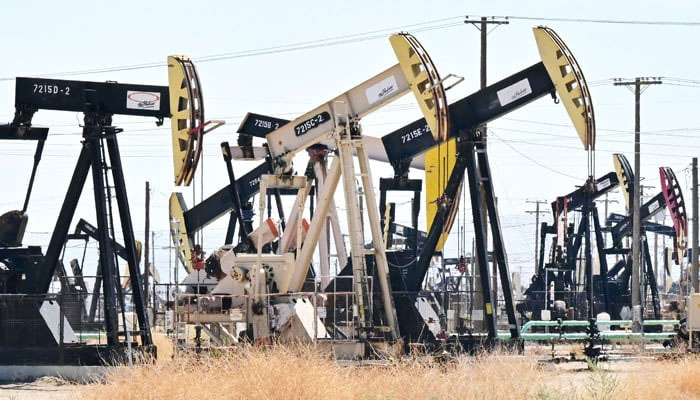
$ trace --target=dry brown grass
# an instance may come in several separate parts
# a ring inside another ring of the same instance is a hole
[[[619,363],[597,371],[580,371],[558,368],[540,368],[534,358],[499,354],[476,358],[462,357],[448,364],[439,364],[430,360],[414,358],[390,362],[386,365],[344,366],[324,355],[307,348],[272,347],[268,348],[246,347],[212,357],[184,356],[156,364],[120,369],[110,373],[104,383],[84,387],[80,394],[84,397],[103,400],[131,398],[148,399],[450,399],[657,399],[700,398],[700,359],[654,362]]]
[[[659,399],[676,399],[685,398],[696,399],[700,398],[700,358],[682,359],[673,361],[653,362],[640,362],[638,370],[625,379],[621,379],[620,398],[640,399],[644,398]]]
[[[173,339],[162,333],[152,332],[153,341],[157,348],[157,361],[159,364],[169,362],[172,358],[174,353],[173,344]]]

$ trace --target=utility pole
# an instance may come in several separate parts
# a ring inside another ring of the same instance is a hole
[[[538,200],[532,201],[526,200],[526,203],[531,203],[535,204],[535,211],[530,210],[525,213],[531,214],[535,214],[536,218],[535,251],[535,274],[539,266],[539,238],[540,234],[539,233],[540,225],[539,218],[540,214],[546,214],[546,211],[540,211],[540,204],[546,204],[546,201],[542,200]]]
[[[151,273],[151,269],[155,270],[156,266],[155,261],[155,250],[156,246],[155,237],[155,232],[151,231],[151,262],[149,270],[149,274]],[[153,284],[151,295],[153,300],[151,304],[153,311],[155,312],[157,304],[156,303],[156,298],[155,294],[156,290],[155,284],[157,284],[155,274],[152,280]],[[153,315],[155,319],[155,314],[153,314]]]
[[[484,89],[487,85],[487,36],[490,32],[488,29],[489,25],[493,25],[493,29],[505,24],[509,24],[509,20],[495,17],[483,17],[471,19],[466,15],[464,22],[466,24],[471,24],[480,31],[480,88]],[[480,184],[480,194],[482,201],[481,211],[483,223],[482,229],[484,233],[484,239],[488,244],[488,233],[487,206],[485,200],[486,196],[485,191]],[[498,276],[497,263],[494,256],[493,263],[493,269],[492,273],[493,277],[492,291],[493,291],[492,297],[495,307],[498,297]],[[487,126],[484,124],[479,127],[482,136],[484,151],[486,151]],[[477,278],[477,292],[481,292],[480,282]],[[476,299],[479,303],[477,304],[483,304],[482,299]]]
[[[641,332],[642,317],[640,291],[641,232],[640,215],[640,174],[640,100],[642,91],[642,86],[646,86],[644,90],[650,85],[663,83],[659,78],[648,78],[638,77],[633,80],[615,79],[614,86],[634,86],[635,102],[634,172],[633,203],[633,212],[632,216],[633,226],[632,259],[633,263],[632,272],[632,296],[633,322],[632,326],[634,332]]]
[[[150,235],[150,186],[149,181],[145,181],[145,226],[144,247],[142,257],[144,261],[144,274],[143,278],[144,292],[144,297],[147,309],[148,308],[149,290],[149,275],[150,271],[149,264]]]
[[[487,63],[487,36],[490,32],[488,29],[488,25],[494,25],[492,30],[500,25],[509,24],[508,18],[490,17],[481,17],[478,19],[471,19],[467,16],[464,22],[466,24],[471,24],[480,30],[481,48],[481,71],[480,75],[481,79],[481,89],[487,86],[487,71],[486,67]]]
[[[478,19],[471,19],[467,16],[464,22],[466,24],[471,24],[477,28],[480,32],[480,88],[482,89],[487,86],[487,35],[494,29],[501,25],[510,24],[507,18],[504,19],[496,17],[481,17]],[[480,128],[482,132],[483,139],[485,140],[487,133],[486,124],[482,124]],[[489,25],[495,25],[492,29],[488,30]]]
[[[692,255],[691,276],[693,288],[696,293],[700,293],[700,286],[698,269],[699,255],[699,221],[698,217],[699,209],[698,199],[699,201],[698,190],[698,157],[692,157],[692,195],[693,199],[692,220]],[[679,254],[680,259],[682,255]]]

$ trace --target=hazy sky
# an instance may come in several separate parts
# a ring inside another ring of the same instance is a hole
[[[350,2],[187,2],[154,0],[146,2],[16,2],[3,5],[2,44],[3,58],[0,79],[0,117],[9,122],[14,114],[14,76],[44,76],[55,73],[144,64],[163,64],[148,68],[66,76],[62,78],[167,85],[166,57],[170,54],[186,54],[196,59],[226,53],[220,60],[197,63],[204,90],[206,119],[225,119],[227,124],[205,138],[205,196],[221,188],[227,180],[219,149],[221,141],[235,141],[234,133],[245,112],[252,111],[291,119],[396,63],[388,38],[392,30],[411,30],[427,49],[442,75],[452,73],[466,77],[464,82],[448,93],[452,101],[479,89],[479,33],[473,26],[461,23],[465,15],[651,21],[694,21],[700,8],[695,1],[615,1],[561,2],[538,1]],[[687,168],[700,147],[700,124],[697,120],[699,84],[683,80],[700,80],[698,57],[694,47],[700,35],[700,26],[613,24],[512,19],[489,34],[488,75],[490,84],[540,61],[531,28],[542,23],[555,29],[575,54],[590,84],[597,122],[597,176],[612,170],[612,152],[624,152],[632,161],[634,96],[625,88],[612,86],[611,77],[668,76],[663,85],[649,88],[642,97],[642,173],[645,185],[659,187],[658,166],[672,166],[689,196]],[[533,207],[525,200],[552,200],[585,181],[587,158],[563,108],[546,97],[490,124],[489,151],[512,270],[531,271],[534,260],[534,216],[524,213]],[[167,198],[173,188],[169,126],[156,128],[152,120],[116,116],[113,123],[126,131],[119,136],[136,234],[143,238],[143,190],[146,179],[152,186],[152,228],[156,231],[156,263],[162,274],[167,274],[168,246]],[[39,111],[33,122],[51,128],[29,208],[30,220],[25,243],[46,246],[80,149],[79,114]],[[32,164],[33,143],[4,142],[0,143],[3,193],[0,210],[20,209]],[[364,134],[381,136],[417,118],[420,114],[413,97],[409,95],[364,120]],[[241,52],[353,35],[347,43],[242,57]],[[205,248],[211,249],[223,244],[225,219],[210,226],[205,235]],[[90,182],[76,214],[94,223]],[[392,175],[390,167],[378,163],[372,171],[375,179]],[[252,166],[240,162],[234,167],[239,176]],[[454,234],[447,247],[454,250],[458,244]],[[621,202],[623,197],[616,192],[610,197]],[[422,177],[422,172],[413,171],[412,177]]]

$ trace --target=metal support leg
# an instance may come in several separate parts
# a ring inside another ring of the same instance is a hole
[[[576,270],[577,266],[576,265],[577,258],[585,232],[585,226],[584,224],[585,218],[582,216],[578,231],[576,236],[573,241],[573,243],[567,246],[567,261],[566,265],[572,270]]]
[[[411,282],[410,291],[418,291],[422,285],[429,268],[431,260],[440,237],[442,234],[442,228],[449,215],[452,213],[452,207],[455,207],[457,203],[455,199],[458,193],[468,164],[471,159],[466,156],[466,153],[472,150],[471,146],[460,145],[458,152],[458,156],[447,183],[443,196],[444,201],[441,202],[439,206],[420,253],[420,257],[416,263],[416,282]]]
[[[31,280],[34,286],[27,287],[27,293],[47,293],[49,289],[61,251],[65,243],[70,228],[70,224],[72,220],[87,178],[91,162],[91,153],[87,143],[84,143],[82,148],[60,211],[48,246],[46,252],[43,265],[36,272],[35,279]]]
[[[330,270],[330,251],[329,222],[327,218],[325,222],[323,222],[320,236],[318,249],[319,251],[320,272],[321,278],[321,287],[325,289],[329,282]],[[316,179],[317,187],[323,187],[325,179],[326,171],[325,162],[319,161],[313,162],[313,168]],[[334,201],[331,205],[331,210],[335,209]]]
[[[135,239],[127,194],[126,187],[118,144],[116,136],[111,136],[106,139],[112,170],[116,199],[119,211],[120,220],[125,249],[126,249],[132,294],[132,299],[137,316],[142,344],[147,345],[153,345],[150,327],[146,311],[146,300],[144,296],[142,280],[139,271],[136,252]],[[148,254],[143,258],[148,260]]]
[[[485,226],[481,212],[481,197],[479,187],[479,179],[473,145],[464,152],[459,154],[460,157],[464,156],[467,161],[466,168],[470,191],[471,205],[475,238],[475,248],[477,255],[477,262],[480,273],[484,311],[484,315],[489,339],[493,341],[497,338],[497,332],[496,321],[492,304],[491,293],[492,289],[489,274],[488,255]]]
[[[231,211],[230,214],[226,232],[224,244],[233,244],[233,239],[235,232],[237,217],[234,211]]]
[[[272,190],[274,196],[281,227],[282,227],[283,232],[286,227],[285,217],[284,210],[282,203],[281,196],[279,189],[276,188]],[[265,158],[267,163],[270,171],[274,171],[274,167],[271,159],[269,155]],[[261,212],[260,218],[263,219],[263,215]]]
[[[654,271],[650,254],[648,242],[646,239],[646,235],[642,235],[644,260],[646,268],[647,284],[651,290],[654,316],[655,319],[661,319],[660,308],[660,303],[658,291],[658,287]]]
[[[91,154],[94,198],[98,231],[99,253],[99,264],[102,271],[102,289],[105,314],[105,326],[108,344],[115,345],[119,344],[118,333],[118,323],[115,284],[115,272],[117,268],[114,257],[114,249],[109,234],[109,219],[107,214],[104,176],[103,172],[104,162],[101,154],[99,137],[88,138],[86,144],[89,148]],[[101,135],[102,127],[91,126],[84,129],[88,131],[86,136]]]
[[[363,185],[365,192],[365,199],[374,250],[377,273],[380,284],[385,314],[391,333],[393,341],[399,338],[398,322],[389,279],[389,272],[384,243],[382,239],[382,234],[380,226],[380,218],[374,193],[369,165],[369,160],[365,151],[361,140],[358,139],[356,147]]]
[[[596,238],[596,245],[598,250],[600,269],[599,275],[602,282],[605,308],[605,312],[612,316],[612,313],[609,289],[607,280],[608,270],[606,255],[604,251],[605,246],[600,224],[599,216],[594,202],[592,205],[592,212],[594,227]]]
[[[508,320],[512,339],[520,339],[520,329],[516,314],[513,296],[510,273],[507,262],[507,257],[505,249],[498,211],[496,206],[496,202],[488,157],[484,143],[480,141],[476,146],[478,156],[480,174],[486,198],[486,202],[493,241],[493,249],[498,267]]]
[[[256,264],[249,273],[250,273],[252,301],[247,302],[247,317],[252,325],[252,337],[256,343],[268,338],[270,334],[266,300],[264,296],[266,293],[266,281],[261,260],[263,245],[257,247],[256,251],[258,260]],[[267,182],[267,176],[262,176],[260,183],[260,192],[259,211],[261,218],[261,227],[263,223],[262,217],[266,206],[268,180]],[[262,229],[258,231],[257,242],[262,245]]]
[[[382,180],[386,178],[380,178],[380,192],[379,207],[379,211],[381,218],[381,227],[382,231],[386,231],[385,223],[387,203],[386,204],[387,191],[382,184]]]
[[[585,263],[586,283],[587,297],[589,305],[588,314],[589,319],[595,317],[593,281],[593,273],[592,256],[590,236],[590,202],[588,194],[584,195],[584,200],[581,224],[583,224],[584,228],[583,232],[584,236],[585,256]]]
[[[347,265],[348,259],[347,251],[344,240],[338,216],[337,209],[334,200],[331,202],[331,206],[329,210],[328,218],[331,230],[333,235],[336,252],[337,257],[339,261],[339,266],[341,270]]]
[[[222,152],[226,166],[227,172],[229,179],[229,185],[228,185],[233,207],[231,212],[233,218],[234,214],[238,222],[240,240],[245,243],[254,251],[255,247],[252,242],[249,236],[250,232],[247,231],[243,219],[241,209],[241,202],[232,165],[232,158],[228,142],[221,143]],[[227,233],[227,240],[228,238],[228,231]],[[235,228],[235,223],[233,225]]]
[[[29,201],[33,187],[34,182],[36,174],[43,150],[45,142],[45,139],[40,139],[37,144],[34,156],[34,161],[30,178],[23,205],[22,212],[24,214],[27,210]]]
[[[371,314],[370,296],[365,259],[364,238],[362,227],[363,223],[359,204],[357,183],[355,177],[353,154],[353,140],[347,131],[342,131],[338,141],[339,157],[341,161],[341,171],[344,187],[345,203],[347,212],[348,228],[353,274],[353,283],[356,305],[358,309],[357,323],[362,335],[367,335],[366,331],[371,325]]]
[[[102,275],[101,268],[98,266],[96,273],[95,281],[93,287],[91,302],[88,317],[88,322],[94,322],[95,320],[96,311],[98,306],[101,289],[100,288],[102,284]]]
[[[419,232],[418,227],[418,221],[420,210],[420,206],[421,200],[420,191],[414,191],[412,202],[412,227],[414,230],[414,256],[417,261],[418,257],[419,251],[418,232]]]
[[[310,194],[311,189],[311,185],[307,185],[304,189],[299,189],[305,192],[303,196],[297,196],[293,205],[286,225],[295,231],[284,232],[278,250],[279,254],[290,251],[290,243],[296,242],[298,247],[301,244],[297,237],[297,227],[300,227],[299,223],[299,219],[303,218],[303,207],[305,202],[305,198]]]
[[[539,258],[538,263],[539,261],[537,272],[536,270],[536,275],[544,274],[544,266],[545,262],[544,261],[546,236],[547,232],[546,229],[547,225],[544,221],[540,227],[540,244],[539,242],[540,248],[535,250],[539,252]]]
[[[347,265],[347,252],[343,236],[338,217],[337,208],[334,199],[331,199],[330,207],[328,213],[328,224],[332,233],[336,250],[336,255],[339,261],[340,270]],[[323,182],[319,187],[323,187],[327,179],[328,172],[326,159],[322,159],[321,175],[323,176]]]
[[[290,287],[295,288],[300,288],[306,276],[318,242],[325,217],[329,212],[330,206],[332,202],[332,198],[335,193],[340,177],[340,158],[335,158],[332,163],[327,175],[326,182],[318,194],[316,211],[310,223],[310,226],[303,244],[301,251],[297,256],[293,275],[290,281]]]

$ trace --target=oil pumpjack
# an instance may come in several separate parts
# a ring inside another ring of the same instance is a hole
[[[352,265],[352,280],[353,314],[351,323],[344,327],[346,337],[358,338],[360,346],[350,343],[353,352],[365,354],[363,343],[378,340],[396,342],[400,337],[389,281],[389,275],[377,206],[372,189],[372,180],[360,126],[360,119],[410,91],[414,93],[425,116],[436,133],[444,138],[447,134],[447,103],[442,83],[430,58],[417,40],[408,34],[396,34],[389,38],[399,63],[266,135],[267,145],[273,174],[265,174],[260,177],[259,215],[264,214],[266,194],[269,189],[294,189],[298,192],[295,207],[282,235],[296,235],[293,248],[278,246],[280,254],[263,253],[264,229],[257,229],[252,253],[236,253],[230,248],[219,256],[219,264],[226,275],[218,286],[232,285],[250,297],[244,310],[247,337],[257,341],[267,341],[272,334],[281,334],[279,321],[287,309],[302,317],[302,302],[292,297],[277,296],[301,291],[338,184],[342,178],[348,215],[351,253],[348,265]],[[317,204],[306,234],[302,237],[302,217],[308,185],[307,177],[288,175],[295,154],[319,143],[337,151],[318,196]],[[374,259],[381,296],[381,324],[375,324],[372,294],[366,261],[368,255]],[[357,196],[356,175],[362,180],[373,247],[368,250],[364,243],[362,220]],[[360,166],[359,174],[355,173],[354,154]],[[232,306],[242,306],[234,298]]]
[[[362,136],[362,143],[368,158],[389,162],[393,165],[396,173],[395,178],[382,179],[381,188],[382,210],[386,205],[383,201],[388,190],[407,189],[417,194],[421,187],[407,177],[409,167],[421,164],[420,155],[448,139],[456,148],[456,163],[450,174],[444,191],[437,196],[441,200],[429,232],[419,242],[416,222],[412,231],[415,247],[401,252],[392,252],[386,256],[396,265],[411,265],[401,271],[389,267],[389,276],[398,323],[399,333],[406,343],[435,340],[432,334],[426,334],[425,322],[416,308],[416,300],[433,257],[437,251],[440,238],[444,236],[444,225],[457,210],[459,188],[467,171],[473,211],[480,209],[482,203],[478,191],[479,182],[484,182],[487,189],[486,203],[495,243],[495,255],[506,300],[506,307],[512,338],[519,339],[519,328],[514,308],[503,240],[497,213],[484,137],[478,130],[479,125],[501,116],[547,94],[559,94],[578,133],[590,143],[593,132],[593,113],[585,80],[573,56],[560,38],[550,28],[538,27],[534,31],[542,61],[450,105],[445,113],[447,133],[433,134],[435,128],[429,119],[418,120],[379,139]],[[326,117],[311,113],[293,122],[250,112],[241,125],[239,133],[266,138],[275,166],[286,167],[288,157],[302,147],[277,140],[283,130],[305,132],[300,123],[316,117],[321,124],[327,121]],[[486,289],[490,284],[485,240],[481,228],[486,225],[479,212],[473,215],[477,236],[477,256],[482,283]],[[333,292],[350,290],[357,294],[359,290],[341,277],[356,277],[355,265],[359,246],[355,245],[355,255],[341,273],[326,286],[325,291],[331,296]],[[487,341],[494,342],[497,335],[495,317],[495,300],[487,297],[481,306],[488,324]],[[392,314],[385,307],[393,302],[384,300],[386,291],[377,289],[376,314],[381,314],[382,306],[388,316]],[[319,205],[330,192],[325,186],[319,188]],[[310,229],[303,246],[316,239],[317,232]],[[301,253],[310,263],[312,247],[305,248]],[[315,141],[332,149],[337,148],[330,140]],[[392,221],[384,221],[385,235],[392,226]],[[314,215],[327,212],[326,206],[319,206]],[[413,206],[415,222],[419,207]],[[338,174],[332,167],[327,176]],[[387,270],[377,264],[375,271]],[[464,341],[475,341],[473,334]],[[380,282],[386,279],[377,273]],[[372,266],[372,255],[367,258]]]
[[[549,310],[551,318],[579,319],[594,318],[598,313],[606,312],[614,319],[628,319],[631,308],[630,283],[632,265],[630,255],[630,249],[624,246],[623,239],[631,235],[633,224],[632,216],[613,214],[607,218],[609,226],[601,226],[595,200],[620,186],[628,209],[632,209],[630,200],[634,178],[631,166],[623,154],[613,154],[615,170],[598,179],[592,191],[584,186],[564,196],[559,197],[552,204],[554,222],[550,225],[543,222],[540,233],[540,263],[519,310],[526,319],[540,319],[541,310]],[[660,167],[659,171],[661,180],[661,191],[639,207],[642,227],[642,265],[645,283],[642,289],[645,300],[650,294],[651,304],[649,314],[654,319],[661,319],[661,305],[646,233],[653,232],[672,237],[674,244],[674,259],[678,264],[685,250],[687,222],[683,197],[676,176],[669,167]],[[674,226],[668,227],[649,221],[662,210],[669,210]],[[584,244],[586,235],[595,235],[595,246],[599,267],[598,273],[594,273],[591,259],[593,248],[590,242]],[[586,197],[585,190],[588,190],[588,213],[594,224],[590,224],[583,214]],[[611,255],[624,256],[609,269],[607,258]],[[546,237],[553,234],[549,256],[545,258]],[[569,222],[575,212],[582,213],[578,227]],[[611,246],[606,247],[604,237],[608,232],[613,240]]]
[[[183,101],[182,90],[188,89],[197,78],[194,66],[186,57],[173,57],[178,62],[170,67],[178,70],[186,78],[174,85],[161,86],[35,78],[17,78],[15,92],[15,117],[11,124],[0,126],[0,140],[34,140],[38,143],[24,206],[21,211],[11,211],[0,217],[0,230],[2,237],[0,244],[0,278],[3,295],[0,299],[0,364],[43,364],[94,365],[126,362],[133,359],[135,353],[155,353],[138,267],[136,246],[119,146],[117,138],[123,130],[111,124],[113,116],[124,115],[155,118],[158,125],[171,116],[171,106],[174,110],[172,124],[202,134],[201,112],[193,105],[203,103],[198,91],[189,91],[193,102]],[[83,113],[84,117],[81,150],[45,254],[39,246],[23,246],[23,236],[28,219],[28,204],[38,166],[49,129],[32,126],[32,118],[38,110],[52,110]],[[89,173],[91,173],[97,223],[95,232],[99,245],[98,273],[101,277],[103,320],[100,331],[90,332],[100,344],[87,343],[82,326],[72,326],[65,316],[67,305],[61,296],[49,291],[60,262],[60,255],[68,236],[69,228]],[[181,172],[184,180],[191,176],[196,164],[190,155],[197,154],[199,141],[189,134],[181,148],[188,155]],[[117,259],[120,255],[127,260],[132,304],[127,304],[120,282]],[[112,208],[112,199],[116,201],[124,248],[116,248],[115,217]],[[127,325],[125,313],[130,307],[137,319],[135,332]]]

